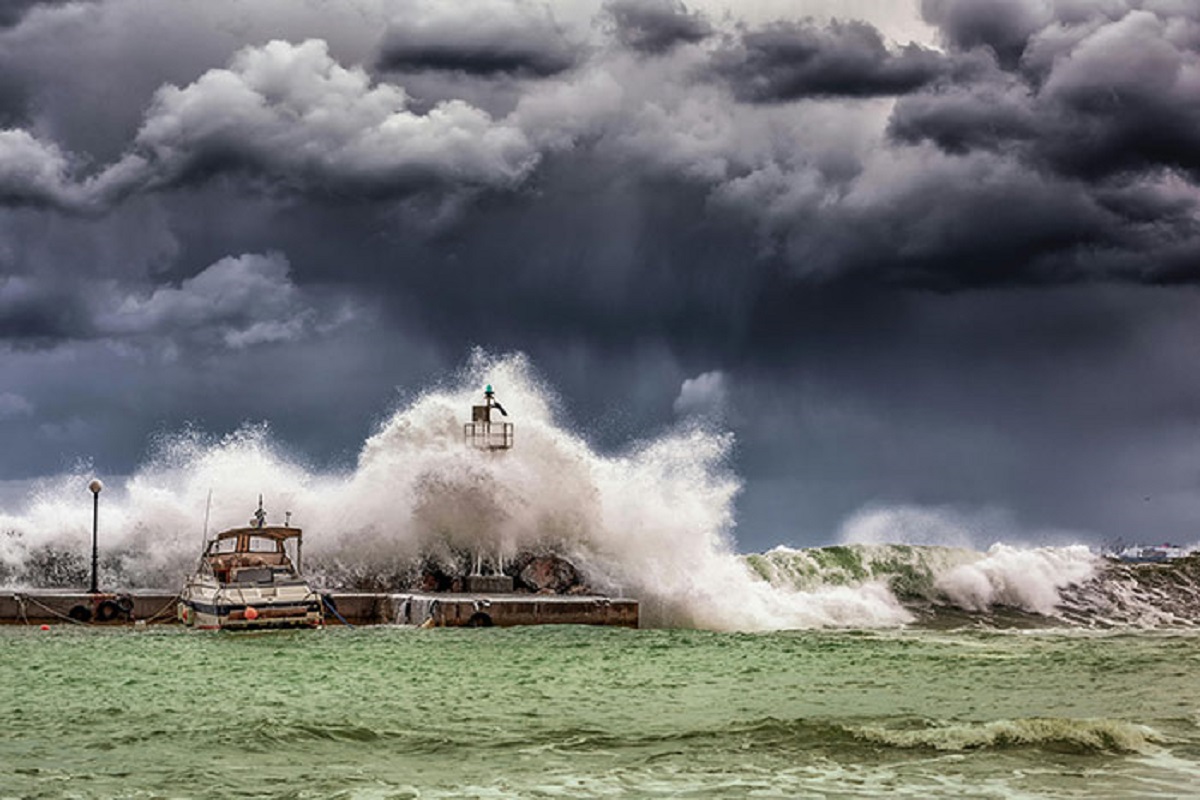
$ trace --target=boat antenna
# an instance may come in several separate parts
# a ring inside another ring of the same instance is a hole
[[[258,528],[263,528],[265,523],[266,513],[263,508],[263,501],[262,494],[260,494],[259,499],[258,508],[255,513],[252,522],[252,526]]]

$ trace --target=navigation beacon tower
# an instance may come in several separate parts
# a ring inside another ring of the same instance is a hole
[[[500,451],[512,449],[513,444],[513,424],[508,422],[493,422],[491,413],[494,408],[503,416],[508,417],[507,412],[495,397],[495,392],[489,383],[484,390],[485,404],[472,406],[472,421],[464,425],[464,441],[477,449],[488,451]]]
[[[508,413],[496,398],[492,385],[487,384],[484,391],[484,404],[472,406],[472,421],[464,424],[464,440],[467,445],[490,454],[497,454],[512,449],[514,440],[514,425],[509,422],[492,420],[492,409],[498,410],[502,416],[507,417]],[[493,561],[493,575],[483,575],[484,555],[482,549],[476,550],[472,574],[464,577],[464,589],[468,592],[511,592],[513,588],[513,578],[504,574],[504,557],[502,548],[498,548]]]

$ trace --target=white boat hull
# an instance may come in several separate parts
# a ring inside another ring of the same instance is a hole
[[[248,589],[225,587],[214,591],[215,587],[190,586],[182,593],[177,612],[181,623],[198,629],[214,630],[218,629],[239,630],[282,628],[306,628],[319,627],[323,622],[320,594],[306,585],[299,584],[265,591],[253,588]]]

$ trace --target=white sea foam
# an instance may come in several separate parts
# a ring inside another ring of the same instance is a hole
[[[939,724],[919,729],[897,730],[874,726],[847,729],[854,737],[870,742],[898,748],[923,748],[954,751],[1001,747],[1036,746],[1050,745],[1083,753],[1094,752],[1146,753],[1154,751],[1164,740],[1161,735],[1149,727],[1120,720],[1093,719],[1037,718],[1033,719],[999,720],[982,723]]]

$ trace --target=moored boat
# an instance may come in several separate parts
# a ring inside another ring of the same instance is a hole
[[[250,526],[224,530],[207,542],[197,570],[188,580],[180,596],[178,615],[181,622],[194,628],[237,630],[320,626],[323,620],[321,595],[301,576],[302,529],[289,526],[267,526],[261,504]],[[289,551],[289,545],[293,546],[295,559]]]

